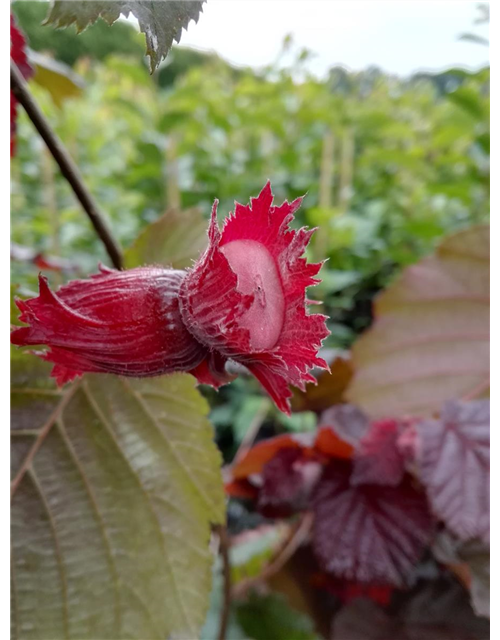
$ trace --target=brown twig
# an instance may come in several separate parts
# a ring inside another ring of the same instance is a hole
[[[233,598],[240,598],[244,597],[251,587],[268,579],[280,571],[287,562],[308,537],[313,523],[313,514],[306,511],[291,529],[269,562],[258,575],[241,581],[234,588],[232,594]]]
[[[88,216],[97,234],[105,246],[112,263],[117,269],[121,269],[123,265],[122,253],[116,241],[113,237],[93,198],[84,183],[79,170],[59,138],[55,133],[30,93],[26,83],[15,62],[11,59],[11,90],[26,112],[37,130],[43,139],[65,178],[67,180]]]
[[[226,525],[218,525],[213,529],[219,538],[219,552],[222,563],[223,587],[223,601],[220,616],[218,636],[218,640],[225,640],[226,637],[232,598],[231,574],[230,551],[230,543],[227,531]]]

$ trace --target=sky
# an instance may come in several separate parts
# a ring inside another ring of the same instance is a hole
[[[478,15],[477,3],[469,0],[208,0],[198,23],[191,22],[188,31],[183,33],[181,43],[204,50],[214,50],[228,61],[238,65],[262,66],[276,61],[285,35],[292,34],[296,47],[309,49],[315,54],[308,63],[308,68],[321,77],[330,67],[339,64],[356,71],[375,65],[388,72],[404,76],[420,70],[438,71],[454,66],[476,69],[488,62],[488,47],[458,40],[458,36],[465,32],[473,32],[488,38],[488,26],[472,24]]]

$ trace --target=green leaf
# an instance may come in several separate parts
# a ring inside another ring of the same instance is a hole
[[[48,90],[57,106],[61,106],[64,100],[68,98],[80,96],[83,89],[83,82],[79,76],[72,71],[70,67],[49,57],[34,51],[29,51],[29,60],[34,65],[35,73],[33,80],[38,84]]]
[[[210,523],[223,522],[224,501],[220,471],[221,458],[212,440],[212,432],[206,417],[207,405],[196,389],[193,377],[183,374],[154,379],[132,381],[112,376],[89,376],[61,391],[56,389],[48,376],[45,362],[23,354],[12,365],[12,538],[12,617],[14,638],[85,640],[135,638],[197,637],[207,610],[211,581],[212,556],[209,551]]]
[[[282,522],[274,525],[263,525],[255,529],[249,530],[232,539],[232,544],[230,552],[233,585],[237,585],[242,581],[259,576],[270,561],[277,548],[281,545],[289,533],[290,529],[288,525]]]
[[[187,29],[190,20],[197,22],[205,0],[195,1],[171,0],[93,0],[93,1],[53,0],[46,22],[53,24],[57,27],[66,27],[72,24],[76,24],[77,32],[81,32],[100,17],[111,25],[123,14],[127,18],[131,12],[138,20],[140,29],[146,36],[147,53],[150,57],[151,73],[157,68],[162,59],[166,57],[174,41],[180,42],[182,29]]]
[[[192,265],[192,261],[197,259],[207,244],[207,222],[198,209],[190,209],[182,211],[170,210],[145,229],[130,248],[125,253],[125,265],[130,268],[146,264],[154,264],[167,265],[177,269],[182,269]]]
[[[487,391],[489,380],[489,226],[477,226],[465,230],[447,238],[439,247],[435,254],[406,269],[398,279],[376,299],[374,309],[375,323],[354,345],[352,352],[355,375],[347,391],[347,399],[357,404],[373,417],[405,414],[425,416],[440,408],[445,401]]]
[[[488,110],[487,106],[479,93],[471,87],[462,86],[447,95],[447,98],[462,109],[472,117],[477,120],[483,121],[489,118]]]
[[[252,594],[246,602],[238,603],[236,617],[241,627],[249,637],[255,640],[314,640],[318,638],[315,632],[312,620],[305,615],[291,608],[282,595],[272,594],[261,596]]]

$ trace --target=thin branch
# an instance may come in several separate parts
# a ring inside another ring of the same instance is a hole
[[[244,458],[252,446],[265,419],[269,411],[269,404],[267,399],[263,398],[261,405],[255,414],[248,428],[232,461],[230,466],[234,466]]]
[[[88,216],[97,234],[105,246],[114,268],[120,269],[124,266],[121,250],[108,227],[93,198],[84,183],[79,170],[61,141],[55,133],[30,93],[26,83],[15,63],[11,59],[11,88],[12,92],[23,107],[37,130],[45,142],[51,154],[59,166],[62,174],[67,180]]]
[[[220,614],[219,628],[218,635],[218,640],[225,640],[227,632],[232,596],[231,575],[230,552],[230,543],[227,531],[226,525],[219,525],[214,528],[214,532],[219,536],[219,552],[222,563],[223,585],[223,602]]]
[[[308,537],[313,523],[313,514],[307,511],[291,529],[275,553],[270,561],[257,576],[249,578],[238,583],[233,590],[233,598],[241,598],[245,596],[250,588],[268,579],[280,571],[283,567]]]

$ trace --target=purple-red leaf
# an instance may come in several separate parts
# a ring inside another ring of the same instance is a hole
[[[370,426],[368,418],[358,407],[348,404],[343,404],[339,405],[335,405],[324,411],[321,416],[320,425],[332,427],[339,437],[346,442],[356,447],[368,431]]]
[[[313,504],[315,519],[313,538],[314,549],[324,569],[340,577],[363,582],[380,582],[402,587],[408,582],[414,566],[432,535],[433,521],[424,495],[416,490],[407,479],[397,487],[374,485],[351,486],[349,480],[351,468],[349,464],[334,461],[327,467],[316,489]]]
[[[376,421],[370,425],[370,430],[361,440],[354,458],[354,466],[350,484],[356,485],[361,484],[376,484],[396,486],[401,482],[405,469],[405,459],[398,447],[398,438],[404,426],[394,419]]]
[[[305,507],[312,491],[321,473],[321,464],[313,459],[304,458],[301,450],[288,448],[280,450],[264,467],[262,477],[263,484],[259,493],[258,507],[261,512],[270,517],[282,517],[287,516]]]
[[[489,541],[489,462],[490,456],[489,433],[489,400],[479,400],[471,402],[462,402],[452,401],[445,404],[440,419],[423,421],[415,426],[419,438],[417,449],[417,462],[422,483],[426,486],[431,505],[436,514],[444,521],[451,531],[464,540],[476,537]]]

